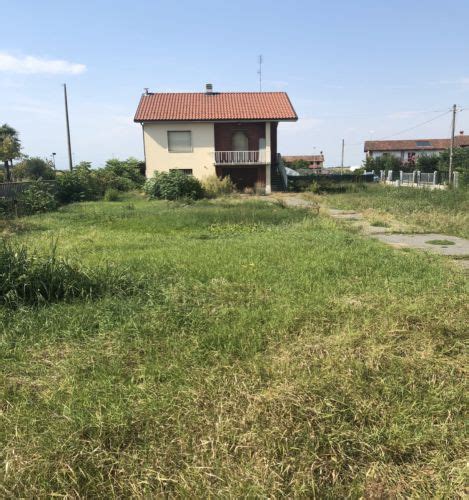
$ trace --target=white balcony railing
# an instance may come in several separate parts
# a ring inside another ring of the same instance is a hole
[[[215,164],[254,164],[265,163],[265,153],[264,149],[259,151],[215,151]]]

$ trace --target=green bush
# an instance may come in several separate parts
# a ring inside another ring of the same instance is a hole
[[[219,196],[227,195],[233,193],[235,190],[235,186],[229,176],[226,176],[222,178],[215,176],[210,176],[203,180],[202,184],[205,194],[209,198],[215,198]]]
[[[439,155],[430,155],[428,156],[419,156],[416,163],[416,169],[423,172],[431,173],[439,169]]]
[[[165,172],[156,172],[152,178],[146,181],[144,188],[145,193],[151,198],[171,200],[184,199],[201,199],[204,195],[204,191],[202,185],[198,179],[190,175],[186,175],[179,171],[170,171],[169,173]]]
[[[33,157],[31,158],[27,158],[22,161],[13,167],[12,171],[12,175],[15,180],[24,180],[22,179],[35,180],[41,179],[46,180],[52,180],[56,178],[56,173],[49,162],[38,157]]]
[[[57,198],[60,203],[69,203],[78,201],[95,200],[100,198],[104,193],[102,186],[97,177],[96,172],[92,170],[90,162],[82,162],[74,168],[72,172],[67,172],[57,177]]]
[[[367,157],[363,165],[366,171],[370,171],[374,170],[377,174],[381,169],[386,171],[390,170],[397,171],[402,170],[406,168],[403,164],[400,159],[388,153],[384,153],[383,155],[377,158]],[[414,169],[414,165],[408,167]]]
[[[122,161],[114,158],[107,161],[105,167],[98,171],[108,176],[110,182],[118,184],[116,185],[110,185],[106,187],[113,187],[122,191],[127,191],[132,189],[141,188],[145,182],[145,177],[141,171],[141,162],[134,158],[131,157]]]
[[[18,212],[22,215],[30,215],[35,213],[48,212],[57,209],[58,203],[54,192],[55,186],[38,181],[37,183],[33,184],[21,193],[18,195]]]
[[[112,189],[123,192],[130,191],[139,188],[140,186],[136,184],[131,180],[125,177],[120,177],[105,168],[103,169],[99,169],[95,171],[95,175],[101,192],[105,193],[107,189]]]
[[[104,196],[104,201],[112,202],[114,201],[118,201],[119,199],[120,194],[119,190],[113,188],[109,188],[105,191]]]

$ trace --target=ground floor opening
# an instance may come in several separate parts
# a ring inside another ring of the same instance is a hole
[[[266,185],[266,165],[261,165],[257,166],[216,166],[216,173],[218,177],[224,177],[229,176],[235,185],[237,189],[241,191],[247,188],[254,188],[256,184]]]

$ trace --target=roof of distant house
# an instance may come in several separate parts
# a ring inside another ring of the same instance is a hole
[[[282,154],[282,158],[285,162],[290,163],[301,160],[309,163],[316,162],[324,162],[324,155],[320,154],[321,155],[310,155],[288,156],[283,156]]]
[[[391,151],[414,150],[418,151],[421,150],[437,150],[448,149],[450,146],[450,139],[415,139],[411,140],[398,140],[376,141],[366,141],[364,147],[364,151]],[[469,146],[469,135],[460,134],[460,135],[455,136],[455,147],[464,147]]]
[[[134,118],[134,122],[169,121],[230,121],[235,120],[296,121],[298,118],[288,96],[285,92],[207,92],[203,93],[157,93],[143,94]]]

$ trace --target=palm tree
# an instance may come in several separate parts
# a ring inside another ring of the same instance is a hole
[[[21,144],[18,136],[18,132],[12,127],[7,124],[0,126],[0,161],[3,161],[6,173],[7,182],[11,180],[11,175],[10,166],[12,166],[13,159],[17,158],[21,156]]]

